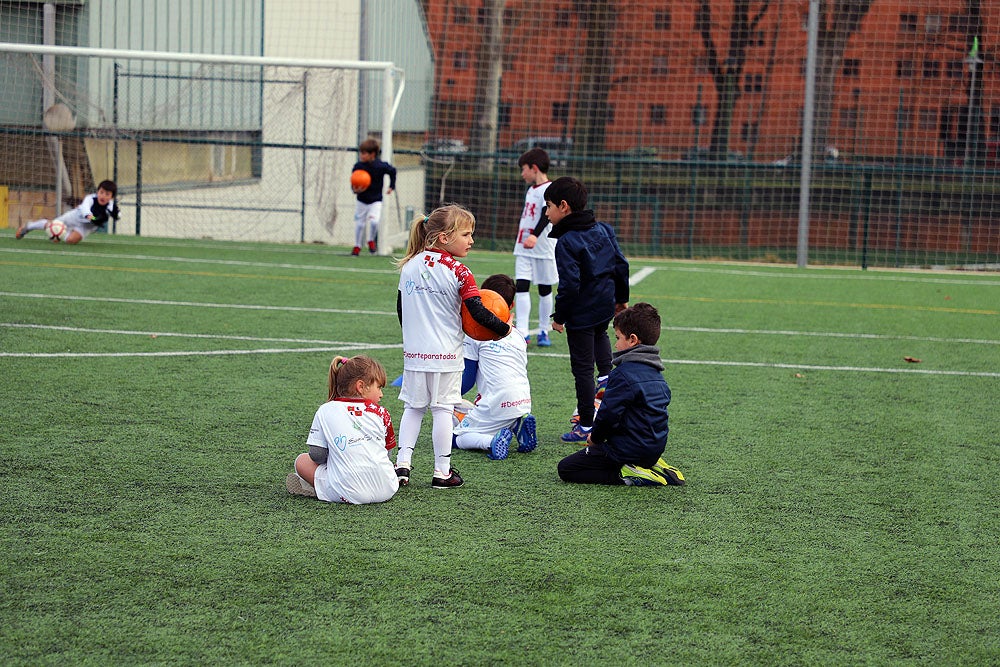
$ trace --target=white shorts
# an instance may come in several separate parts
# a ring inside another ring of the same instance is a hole
[[[508,415],[499,417],[491,414],[486,409],[474,409],[469,411],[461,422],[455,427],[454,432],[456,435],[464,433],[491,434],[491,435],[506,427],[512,427],[518,418],[512,418]]]
[[[408,408],[422,408],[440,406],[452,409],[462,402],[461,388],[463,371],[441,372],[408,371],[404,369],[402,386],[398,399]]]
[[[88,222],[84,222],[82,223],[74,219],[74,216],[66,215],[65,219],[62,217],[56,218],[64,223],[67,228],[67,236],[70,231],[75,231],[79,233],[83,239],[84,239],[99,228],[98,225]]]
[[[367,224],[373,223],[378,224],[381,218],[382,207],[383,201],[379,200],[370,204],[365,204],[359,201],[356,202],[355,213],[355,221],[356,225]]]
[[[515,280],[527,280],[538,285],[555,285],[558,281],[558,274],[555,260],[550,258],[538,258],[515,255]]]

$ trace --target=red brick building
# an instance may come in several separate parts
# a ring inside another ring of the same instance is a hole
[[[605,149],[615,151],[652,146],[662,158],[674,158],[696,144],[707,146],[718,104],[706,47],[695,27],[698,1],[637,0],[614,2],[609,51],[595,54],[586,53],[584,3],[557,0],[537,2],[507,1],[504,19],[503,73],[500,91],[498,147],[502,149],[527,136],[572,136],[582,71],[590,58],[607,73],[608,97]],[[970,15],[968,0],[909,2],[875,0],[845,49],[837,73],[829,126],[829,143],[847,155],[954,158],[962,152],[967,119],[978,118],[983,143],[1000,138],[1000,82],[991,53],[1000,28],[1000,4],[982,1],[979,18]],[[771,2],[758,23],[745,33],[745,59],[737,65],[739,92],[730,125],[729,148],[763,161],[778,159],[798,150],[806,77],[808,1]],[[483,0],[428,0],[427,19],[436,65],[432,135],[467,140],[475,117],[477,63],[482,46],[486,13]],[[711,2],[711,35],[721,62],[727,57],[733,3]],[[981,24],[976,74],[982,93],[982,104],[969,111],[970,45],[976,24]],[[700,100],[706,112],[705,123],[696,129],[692,113]],[[760,2],[751,2],[750,13],[760,10]]]

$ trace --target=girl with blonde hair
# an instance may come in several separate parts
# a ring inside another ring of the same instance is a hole
[[[483,305],[473,274],[459,259],[467,256],[473,245],[475,218],[469,210],[457,204],[447,204],[413,221],[406,255],[396,262],[400,272],[397,300],[397,312],[402,327],[404,370],[400,399],[405,407],[399,426],[399,448],[396,460],[396,473],[401,485],[408,485],[412,466],[412,455],[425,412],[431,410],[434,469],[431,485],[435,488],[453,488],[463,485],[462,477],[451,466],[453,410],[461,401],[461,387],[464,365],[461,309],[463,302],[475,320],[500,336],[507,336],[512,328]]]

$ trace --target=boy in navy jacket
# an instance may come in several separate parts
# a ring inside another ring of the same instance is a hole
[[[680,471],[666,463],[662,458],[668,435],[668,408],[671,398],[670,388],[662,375],[664,368],[656,346],[661,330],[661,320],[655,308],[647,303],[638,303],[614,316],[615,350],[612,363],[615,367],[609,375],[604,397],[587,439],[588,446],[561,460],[558,465],[558,474],[565,482],[641,486],[683,485],[685,480]]]
[[[564,442],[585,443],[593,422],[595,397],[599,394],[612,367],[611,347],[607,330],[613,316],[625,308],[629,297],[629,265],[619,246],[613,229],[609,224],[597,221],[592,210],[586,209],[588,193],[583,183],[574,177],[563,177],[553,181],[546,191],[546,214],[553,227],[548,236],[557,240],[555,254],[559,283],[554,305],[552,330],[566,334],[574,382],[579,420],[572,430],[561,437]],[[595,364],[597,369],[597,384],[594,375]]]

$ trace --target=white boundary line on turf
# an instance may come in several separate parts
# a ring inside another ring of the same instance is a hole
[[[129,255],[93,252],[92,253],[72,255],[76,258],[82,258],[93,257],[105,259],[121,259],[147,261],[157,261],[196,264],[204,264],[261,268],[298,269],[302,270],[347,272],[354,273],[394,274],[399,272],[393,269],[377,269],[324,265],[311,265],[284,263],[254,262],[239,260],[230,260],[147,255]],[[6,248],[0,248],[0,252],[15,252],[19,254],[33,253],[38,254],[56,254],[66,257],[65,253],[46,250],[25,250]]]
[[[634,286],[638,284],[647,277],[653,273],[656,269],[648,266],[642,268],[634,274],[629,277],[629,286]]]
[[[311,344],[338,346],[355,346],[354,342],[328,340],[246,336],[219,334],[206,334],[148,331],[105,329],[18,323],[6,323],[0,322],[0,327],[62,331],[77,333],[87,333],[140,336],[153,338],[166,337],[264,342]],[[372,345],[373,348],[380,347],[402,347],[398,345]]]
[[[923,336],[825,332],[818,332],[787,330],[760,330],[728,328],[685,327],[681,326],[663,326],[664,330],[684,332],[707,333],[792,336],[842,338],[847,339],[878,340],[899,340],[931,342],[1000,345],[1000,340],[978,339],[947,338]]]
[[[271,306],[251,304],[229,304],[205,302],[198,302],[108,297],[77,296],[30,293],[19,293],[0,291],[0,297],[16,297],[81,301],[136,304],[141,305],[158,305],[255,310],[326,313],[341,314],[386,315],[396,316],[396,312],[312,307],[280,306]]]
[[[400,345],[374,345],[358,343],[358,344],[330,347],[294,348],[262,348],[246,350],[175,351],[149,352],[131,352],[127,353],[117,352],[100,353],[92,352],[26,353],[14,353],[0,352],[0,357],[33,358],[101,358],[105,357],[118,358],[147,357],[213,356],[297,353],[335,352],[347,350],[399,349]]]
[[[668,366],[671,364],[682,365],[763,368],[844,372],[860,372],[902,374],[916,374],[946,376],[981,377],[1000,378],[1000,372],[976,371],[958,371],[927,369],[901,368],[862,367],[854,366],[835,366],[783,363],[709,360],[671,359],[662,359],[663,363]],[[547,353],[531,353],[532,356],[538,356],[560,358],[568,358],[569,354]]]
[[[749,269],[745,270],[703,267],[691,267],[666,264],[658,268],[667,271],[672,271],[694,273],[707,273],[729,275],[777,278],[797,278],[814,279],[891,281],[936,284],[948,284],[968,286],[1000,286],[1000,281],[994,280],[982,280],[975,274],[969,274],[970,279],[933,277],[927,276],[895,275],[882,271],[858,275],[845,272],[841,273],[813,273],[791,268],[786,272],[768,271]]]
[[[32,293],[21,293],[0,291],[0,297],[13,297],[70,300],[135,304],[140,305],[160,305],[208,308],[327,313],[334,314],[361,314],[368,315],[397,316],[396,311],[376,311],[311,307],[257,305],[253,304],[234,304],[159,300],[85,296],[55,295]],[[841,332],[825,332],[786,330],[764,330],[728,328],[665,326],[664,330],[684,332],[733,334],[742,335],[768,335],[816,337],[868,340],[900,340],[945,343],[1000,345],[1000,340],[982,339],[950,338]],[[17,325],[0,323],[0,327]]]

